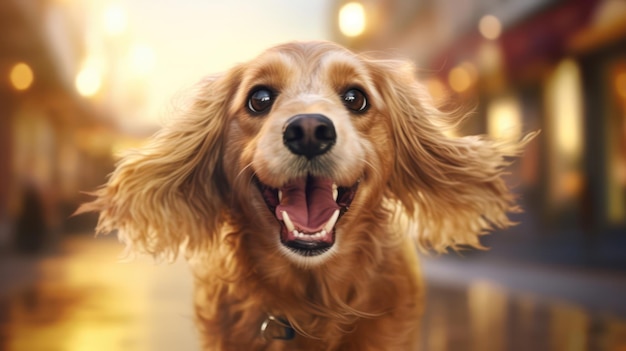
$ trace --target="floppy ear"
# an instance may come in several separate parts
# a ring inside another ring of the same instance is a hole
[[[98,197],[93,201],[82,205],[76,213],[93,211],[100,213],[96,233],[108,233],[118,229],[118,235],[130,251],[146,253],[171,259],[176,257],[182,244],[192,251],[208,243],[215,237],[220,226],[222,206],[228,185],[225,181],[221,164],[228,105],[239,81],[236,68],[225,75],[207,78],[197,85],[192,99],[182,110],[180,116],[174,118],[147,142],[144,147],[128,152],[119,162],[105,185],[91,195]]]
[[[481,247],[478,236],[496,228],[503,228],[513,224],[507,217],[507,212],[520,212],[515,203],[516,198],[503,179],[505,168],[511,161],[506,157],[518,155],[524,144],[532,138],[532,133],[521,141],[512,143],[496,142],[479,136],[461,137],[451,137],[444,133],[454,128],[463,117],[444,113],[435,108],[425,88],[416,81],[412,64],[396,61],[372,61],[374,81],[377,85],[387,110],[395,156],[394,168],[388,185],[391,201],[400,204],[402,216],[410,229],[417,232],[417,238],[421,247],[444,251],[449,247],[456,249],[463,245]]]

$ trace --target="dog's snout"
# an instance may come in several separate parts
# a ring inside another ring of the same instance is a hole
[[[283,141],[289,150],[295,154],[305,156],[307,159],[311,159],[326,152],[332,148],[336,141],[336,132],[333,124],[331,120],[325,116],[320,114],[300,114],[290,118],[285,125],[283,132]]]

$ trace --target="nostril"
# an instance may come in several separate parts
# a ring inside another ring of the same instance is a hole
[[[336,136],[334,127],[325,125],[319,125],[315,130],[315,137],[320,140],[327,141],[335,140]]]
[[[331,120],[324,116],[319,114],[303,114],[294,116],[286,122],[283,132],[283,142],[292,153],[304,156],[309,159],[322,154],[331,149],[336,140],[336,132],[333,124]]]
[[[289,127],[285,129],[283,137],[284,141],[290,142],[299,140],[304,138],[304,132],[302,128],[302,127],[295,125]]]

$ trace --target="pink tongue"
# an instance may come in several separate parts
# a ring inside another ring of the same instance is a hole
[[[275,214],[279,220],[283,220],[282,212],[286,211],[297,230],[306,233],[314,233],[319,232],[328,221],[332,215],[339,207],[333,198],[332,180],[318,177],[309,176],[292,181],[280,189],[282,192],[282,199],[280,203],[276,208]]]

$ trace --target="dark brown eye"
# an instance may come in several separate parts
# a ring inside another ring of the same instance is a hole
[[[346,91],[342,96],[343,102],[346,107],[350,110],[356,113],[362,113],[366,111],[369,106],[367,99],[364,93],[357,89],[352,88]]]
[[[253,90],[249,97],[247,105],[248,109],[252,112],[258,114],[265,112],[272,106],[274,99],[275,94],[269,89],[264,87],[260,87]]]

